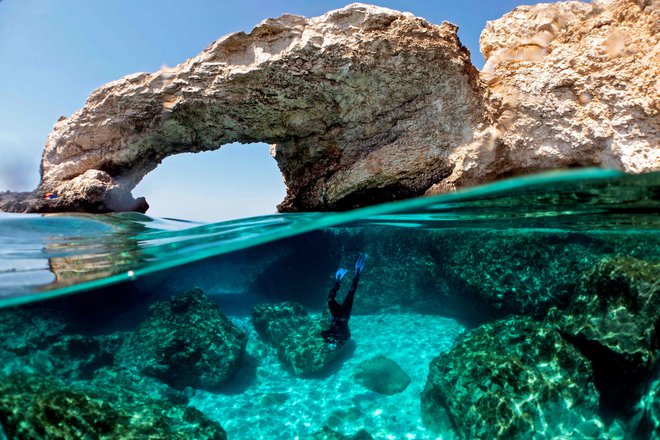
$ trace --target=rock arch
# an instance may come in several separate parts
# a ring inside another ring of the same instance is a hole
[[[482,74],[475,69],[452,24],[433,25],[409,14],[357,3],[312,19],[290,15],[264,21],[247,34],[238,32],[219,39],[195,57],[175,67],[128,76],[95,90],[81,110],[55,124],[43,153],[40,186],[34,194],[0,194],[0,209],[14,211],[77,211],[100,212],[147,208],[146,202],[130,195],[135,185],[165,157],[182,152],[213,150],[228,142],[267,142],[283,175],[288,194],[278,208],[283,211],[308,210],[338,210],[406,197],[441,192],[498,178],[543,170],[581,166],[602,166],[639,174],[660,169],[657,79],[658,18],[660,10],[649,1],[610,0],[588,4],[572,1],[521,7],[488,24],[481,35],[481,49],[488,61]],[[43,192],[57,192],[57,199],[42,201]]]
[[[218,149],[222,144],[264,142],[272,144],[271,151],[283,175],[288,196],[279,206],[279,210],[333,210],[421,194],[453,170],[449,157],[455,148],[470,141],[487,117],[478,74],[456,34],[457,27],[447,23],[437,26],[411,15],[377,7],[355,4],[312,19],[290,15],[264,21],[247,34],[241,32],[222,37],[195,57],[175,67],[152,73],[138,73],[110,83],[94,91],[80,111],[57,122],[43,154],[41,191],[56,191],[60,197],[51,202],[51,208],[62,210],[110,211],[147,208],[129,193],[142,178],[170,154]]]

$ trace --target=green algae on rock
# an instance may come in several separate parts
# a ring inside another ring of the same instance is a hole
[[[465,289],[475,291],[475,295],[492,309],[492,313],[502,316],[513,313],[543,317],[549,308],[563,303],[572,295],[580,274],[597,260],[597,253],[602,246],[600,240],[581,233],[554,232],[492,231],[484,232],[469,230],[454,234],[452,251],[447,254],[446,267],[449,276],[464,285]]]
[[[462,336],[450,351],[432,360],[426,385],[421,397],[422,418],[427,426],[434,431],[447,432],[453,428],[460,438],[502,438],[525,439],[534,433],[548,437],[567,435],[596,436],[603,425],[598,416],[598,393],[593,382],[593,376],[589,362],[578,350],[561,338],[560,334],[549,325],[537,322],[528,317],[509,317],[477,328]]]
[[[194,439],[207,440],[226,440],[226,434],[219,424],[210,420],[196,409],[171,403],[165,400],[152,399],[143,394],[118,387],[98,388],[79,382],[74,384],[61,382],[42,377],[17,374],[4,377],[0,384],[0,423],[9,439],[17,440],[86,439],[90,438],[121,440],[163,439],[182,440]]]
[[[111,389],[115,387],[119,387],[123,390],[146,395],[153,399],[166,400],[172,403],[185,405],[189,400],[189,396],[194,391],[189,388],[182,390],[175,389],[155,378],[142,374],[134,369],[129,369],[111,366],[101,368],[95,371],[94,375],[89,383],[97,388],[104,389]]]
[[[634,407],[641,397],[644,385],[649,378],[660,357],[660,265],[630,257],[605,257],[582,275],[577,293],[567,308],[562,311],[553,309],[549,315],[549,321],[554,323],[567,339],[582,351],[585,356],[591,360],[594,369],[595,381],[601,396],[601,410],[608,418],[615,417],[630,418],[635,411]]]
[[[292,302],[284,302],[276,304],[259,304],[253,307],[251,314],[252,318],[252,322],[258,334],[267,342],[277,348],[285,338],[301,326],[309,322],[310,318],[303,306],[300,304]]]
[[[381,354],[358,363],[354,376],[357,383],[374,392],[387,395],[391,395],[399,393],[405,390],[410,383],[410,378],[406,372],[393,360]]]
[[[13,308],[0,310],[0,333],[3,337],[0,347],[0,370],[1,374],[22,373],[33,373],[67,379],[90,379],[97,369],[112,365],[114,361],[114,354],[124,338],[124,333],[119,332],[108,335],[86,335],[70,333],[63,318],[55,309],[43,306],[29,306],[22,308]]]
[[[132,368],[159,379],[176,389],[189,387],[217,390],[239,369],[247,342],[247,335],[233,324],[223,313],[200,289],[194,288],[179,296],[166,301],[156,303],[150,307],[148,319],[134,332],[127,337],[117,353],[117,365],[127,368]]]
[[[580,284],[579,292],[566,310],[561,316],[559,326],[562,331],[573,336],[582,335],[587,341],[595,341],[612,351],[621,355],[627,360],[649,369],[657,359],[660,341],[660,265],[629,257],[609,257],[601,260],[590,270],[583,274]]]
[[[307,376],[323,372],[338,356],[342,352],[341,348],[330,347],[321,335],[321,331],[327,328],[327,324],[315,321],[311,318],[300,304],[285,302],[277,304],[264,304],[255,306],[252,310],[253,323],[259,334],[277,350],[280,361],[296,376]]]

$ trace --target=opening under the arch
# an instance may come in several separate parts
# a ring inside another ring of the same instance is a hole
[[[150,205],[147,215],[210,222],[277,213],[276,205],[283,200],[286,190],[276,162],[269,154],[269,145],[261,143],[244,145],[236,143],[224,145],[218,150],[206,152],[181,154],[168,157],[142,180],[132,192],[135,197],[144,196]]]

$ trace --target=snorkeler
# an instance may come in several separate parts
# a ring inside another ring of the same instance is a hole
[[[344,276],[348,271],[341,268],[337,270],[335,277],[335,284],[329,293],[327,298],[328,304],[331,314],[331,321],[329,329],[321,332],[321,334],[328,344],[332,345],[336,348],[341,347],[350,337],[350,331],[348,325],[355,295],[360,276],[366,261],[366,254],[360,253],[356,259],[355,268],[355,275],[351,287],[342,304],[338,303],[335,298],[340,287],[341,282]]]

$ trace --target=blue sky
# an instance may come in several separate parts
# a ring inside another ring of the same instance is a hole
[[[212,0],[1,0],[0,5],[0,159],[0,190],[31,190],[37,185],[40,156],[47,136],[59,116],[71,114],[83,105],[90,92],[105,83],[135,72],[157,70],[164,65],[173,66],[197,54],[213,41],[225,34],[241,30],[248,31],[261,20],[287,13],[316,16],[351,3],[350,1],[316,0],[281,1],[273,0],[246,0],[229,2]],[[170,157],[144,179],[132,193],[145,196],[151,205],[150,215],[209,221],[272,213],[284,196],[284,186],[275,162],[269,155],[266,144],[225,146],[219,151]],[[411,12],[439,25],[444,19],[459,25],[459,37],[471,52],[473,62],[480,68],[484,63],[478,48],[478,39],[486,21],[498,18],[523,2],[510,0],[373,0],[376,5]]]

